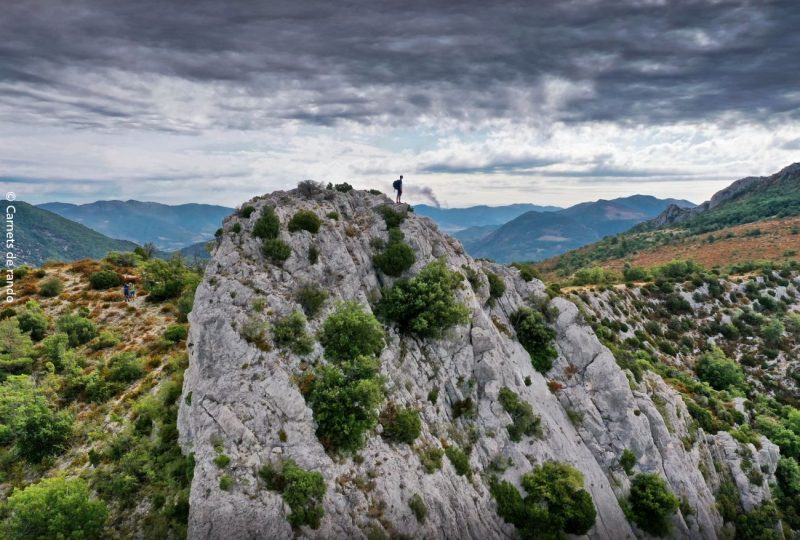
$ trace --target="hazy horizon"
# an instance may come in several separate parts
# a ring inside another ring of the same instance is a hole
[[[631,193],[633,194],[616,197],[600,197],[595,199],[579,201],[568,205],[542,204],[535,201],[520,201],[496,204],[480,203],[461,206],[446,206],[442,204],[438,205],[422,194],[423,201],[418,202],[410,200],[409,204],[415,205],[426,205],[443,209],[459,209],[484,206],[491,207],[496,207],[531,204],[545,207],[549,206],[565,208],[583,203],[596,202],[603,199],[610,200],[636,195],[648,195],[641,193]],[[211,204],[231,208],[235,208],[246,201],[246,199],[235,205],[228,205],[212,203],[207,203],[189,200],[182,202],[171,203],[154,200],[108,198],[110,199],[100,199],[75,202],[60,200],[48,200],[40,202],[32,202],[29,200],[19,199],[37,206],[52,204],[68,204],[83,205],[101,202],[131,202],[165,204],[172,206],[188,205],[193,204]],[[684,197],[675,196],[673,197],[658,197],[662,199],[673,199],[684,200],[696,205],[701,203],[684,198]],[[391,196],[391,192],[387,191],[387,196]]]

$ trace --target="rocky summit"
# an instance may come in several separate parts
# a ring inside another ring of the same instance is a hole
[[[675,538],[717,538],[724,525],[714,498],[723,478],[732,477],[746,511],[768,498],[779,456],[778,448],[765,438],[747,445],[764,481],[755,486],[743,475],[741,446],[726,431],[708,435],[694,425],[682,397],[651,370],[636,381],[620,367],[572,301],[548,295],[544,285],[522,270],[468,257],[459,242],[439,231],[434,223],[377,193],[304,184],[289,192],[280,191],[251,200],[226,219],[190,312],[189,356],[178,417],[181,449],[196,459],[190,499],[189,537],[196,539],[293,538],[430,538],[489,539],[575,534],[594,539],[648,538],[655,529],[642,530],[629,496],[638,479],[655,478],[674,501],[664,524]],[[407,292],[431,292],[436,274],[451,285],[451,305]],[[434,329],[424,310],[449,310],[446,323]],[[360,329],[380,328],[379,334],[354,341],[351,322]],[[559,490],[568,489],[568,501],[554,501]],[[546,482],[555,482],[560,489],[543,489]],[[348,384],[356,389],[346,402]],[[332,376],[340,385],[324,386]]]

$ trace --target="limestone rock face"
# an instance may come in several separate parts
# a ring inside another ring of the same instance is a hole
[[[559,297],[549,302],[541,281],[524,281],[517,270],[468,257],[458,242],[439,232],[433,222],[410,213],[400,227],[417,258],[409,276],[439,257],[452,269],[476,271],[480,282],[474,287],[465,279],[457,297],[471,312],[470,322],[449,330],[442,339],[424,340],[400,335],[389,326],[381,361],[388,399],[421,412],[422,435],[413,445],[388,443],[374,432],[357,458],[328,455],[316,437],[313,415],[295,381],[298,374],[315,362],[324,362],[320,345],[304,358],[276,348],[262,350],[242,337],[242,329],[255,321],[268,323],[299,308],[294,294],[303,284],[314,283],[330,295],[321,312],[307,322],[314,334],[339,300],[356,300],[368,310],[393,281],[373,268],[371,238],[387,238],[386,225],[376,210],[390,202],[386,197],[355,191],[345,193],[323,190],[303,197],[297,191],[276,193],[247,202],[257,210],[248,218],[229,217],[195,299],[189,340],[190,364],[186,372],[178,422],[183,451],[194,454],[196,463],[191,493],[189,535],[193,539],[360,538],[373,534],[419,538],[495,539],[515,537],[515,530],[498,516],[487,478],[493,473],[518,485],[520,476],[548,459],[569,463],[581,471],[599,515],[587,538],[612,539],[647,537],[627,521],[618,501],[627,493],[629,479],[618,463],[626,447],[637,455],[636,471],[658,472],[693,510],[689,516],[675,513],[673,532],[679,538],[715,538],[722,525],[712,492],[720,480],[713,474],[704,479],[700,467],[714,471],[712,456],[730,463],[728,444],[699,432],[687,448],[690,418],[680,397],[654,373],[633,384],[582,318],[575,305]],[[305,527],[293,531],[286,518],[290,511],[279,494],[266,489],[257,472],[264,463],[291,457],[300,467],[321,472],[327,485],[322,523],[316,530]],[[542,304],[551,315],[559,356],[548,374],[538,373],[515,336],[509,316],[522,305]],[[543,436],[511,442],[506,428],[512,421],[498,401],[498,392],[507,386],[531,405],[542,421]],[[267,262],[252,229],[265,204],[274,207],[282,223],[280,236],[292,249],[282,267]],[[473,446],[469,457],[472,477],[458,475],[446,457],[442,469],[426,475],[417,450],[454,443]],[[300,209],[311,210],[324,220],[318,233],[288,232],[286,222]],[[503,297],[490,303],[488,282],[482,270],[497,273],[506,283]],[[764,444],[752,461],[774,471],[777,455],[774,445]],[[453,418],[452,404],[469,397],[477,404],[473,418]],[[421,495],[429,513],[420,523],[407,504],[414,494]],[[769,494],[765,483],[745,496],[754,503]],[[221,452],[232,458],[224,471],[212,461]],[[229,490],[219,488],[223,473],[234,480]],[[319,260],[312,264],[308,248],[316,246]],[[433,389],[439,392],[435,403],[428,397]],[[325,218],[336,211],[339,219]]]

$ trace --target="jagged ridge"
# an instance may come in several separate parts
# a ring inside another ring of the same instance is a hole
[[[517,270],[467,257],[458,242],[439,232],[431,220],[411,215],[400,226],[417,258],[410,275],[438,257],[453,269],[471,268],[479,274],[475,289],[464,282],[456,298],[471,311],[470,322],[453,328],[443,339],[425,340],[401,335],[392,327],[387,328],[387,346],[379,357],[389,399],[420,411],[423,435],[413,445],[390,444],[374,434],[357,459],[329,456],[316,437],[312,414],[294,380],[309,364],[322,361],[319,343],[305,359],[283,350],[261,350],[241,336],[240,329],[254,314],[253,305],[265,302],[268,310],[255,316],[271,321],[298,308],[293,294],[302,284],[317,283],[331,295],[320,314],[308,322],[315,333],[337,300],[354,300],[368,308],[394,280],[373,269],[371,238],[386,238],[386,228],[376,210],[389,203],[385,197],[358,191],[343,193],[325,190],[305,197],[298,190],[274,193],[248,202],[256,210],[248,217],[230,216],[196,295],[189,340],[190,364],[186,374],[178,422],[183,449],[196,455],[189,529],[191,538],[365,537],[369,531],[429,538],[512,538],[515,531],[497,515],[487,479],[492,472],[515,483],[536,464],[555,459],[579,468],[599,514],[589,538],[621,538],[645,535],[627,522],[618,501],[631,484],[618,462],[624,449],[634,450],[637,470],[663,474],[672,490],[694,510],[691,517],[678,512],[672,518],[676,538],[715,538],[722,525],[712,494],[720,479],[700,474],[726,442],[700,433],[688,449],[680,439],[688,434],[691,419],[681,398],[656,375],[649,372],[640,384],[632,384],[580,315],[575,305],[559,297],[549,302],[559,356],[546,376],[534,371],[527,351],[515,340],[509,316],[519,308],[532,303],[549,304],[541,281],[523,281]],[[264,463],[289,457],[304,469],[321,472],[328,487],[320,529],[291,530],[280,495],[265,489],[256,472]],[[541,416],[544,437],[511,442],[505,428],[512,421],[498,401],[500,388],[509,386]],[[283,225],[279,237],[292,248],[281,268],[264,260],[260,241],[250,234],[263,206],[273,206]],[[461,477],[446,460],[441,471],[425,474],[417,450],[466,441],[473,445],[469,463],[475,474]],[[336,211],[341,220],[326,219],[316,236],[304,231],[289,233],[284,225],[301,208],[322,217]],[[229,490],[220,489],[221,470],[212,462],[220,451],[231,457]],[[496,302],[489,302],[488,270],[503,278],[507,289]],[[469,396],[476,404],[475,418],[454,418],[453,405]],[[417,493],[427,504],[428,519],[420,524],[407,503]],[[311,245],[318,248],[319,261],[312,265],[307,254]],[[437,404],[425,399],[434,388],[440,390]],[[509,464],[501,473],[497,463]]]

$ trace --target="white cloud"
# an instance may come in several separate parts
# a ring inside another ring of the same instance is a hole
[[[15,186],[21,198],[37,202],[56,200],[90,201],[101,198],[133,198],[174,203],[192,201],[236,205],[253,196],[277,189],[289,189],[305,178],[335,182],[348,181],[360,187],[376,187],[388,191],[396,174],[404,174],[408,184],[429,186],[447,205],[504,204],[523,201],[561,205],[638,193],[702,201],[738,177],[769,174],[798,159],[790,143],[800,138],[800,128],[792,123],[774,126],[739,124],[727,128],[711,123],[684,123],[665,126],[623,126],[611,123],[585,123],[576,125],[558,124],[541,129],[497,124],[491,129],[469,133],[443,131],[437,143],[418,145],[412,129],[398,134],[390,129],[363,128],[287,127],[256,131],[208,130],[196,135],[135,131],[101,133],[43,127],[0,126],[0,163],[5,178],[22,178]],[[392,149],[377,142],[395,136]],[[433,134],[424,132],[426,142]]]

